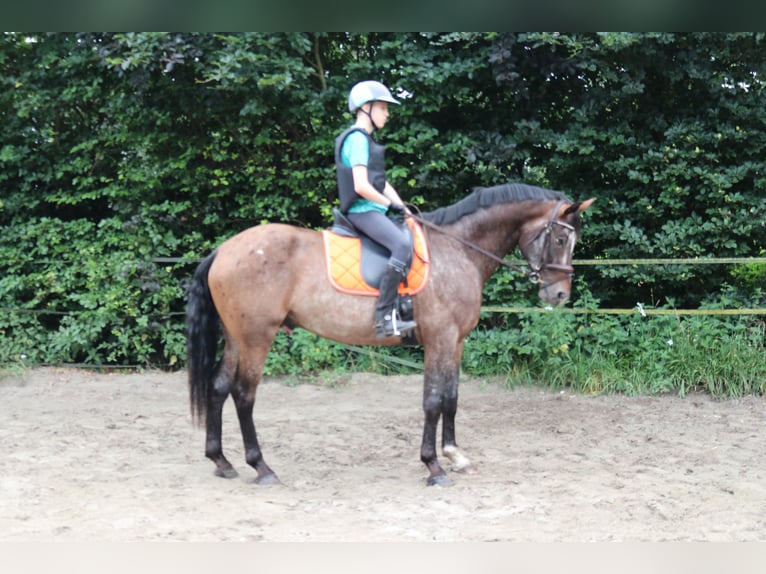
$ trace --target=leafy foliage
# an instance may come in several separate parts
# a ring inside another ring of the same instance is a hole
[[[575,199],[599,198],[586,216],[578,257],[590,258],[759,256],[766,242],[764,75],[763,33],[230,33],[3,33],[0,40],[0,251],[6,272],[0,279],[0,362],[15,362],[22,353],[32,362],[183,366],[184,285],[196,261],[226,238],[251,225],[276,220],[315,228],[327,226],[336,198],[331,141],[352,120],[345,107],[347,91],[359,79],[382,79],[403,100],[379,138],[387,145],[390,178],[405,200],[425,211],[457,201],[474,187],[518,180],[562,190]],[[553,362],[620,353],[620,372],[636,362],[627,342],[640,330],[618,319],[587,314],[588,320],[534,314],[527,316],[486,316],[466,346],[466,367],[484,373],[492,361],[512,371],[522,364],[542,370]],[[742,265],[728,269],[706,266],[605,266],[586,269],[574,305],[597,301],[608,307],[632,307],[637,302],[693,308],[725,300],[763,301],[764,266]],[[341,350],[295,336],[289,346],[279,340],[270,368],[321,370],[327,365],[355,361]],[[501,305],[535,303],[527,281],[499,271],[486,287],[486,302]],[[757,326],[748,322],[725,325],[757,348]],[[305,352],[305,360],[287,363],[280,354]],[[654,342],[637,346],[652,357]]]
[[[635,313],[624,315],[608,315],[586,312],[597,310],[599,302],[580,284],[581,297],[574,307],[582,313],[572,314],[556,310],[519,316],[519,329],[477,329],[467,338],[463,358],[463,370],[476,376],[503,375],[512,384],[543,383],[562,388],[570,387],[584,393],[676,393],[682,395],[700,389],[720,398],[766,392],[766,368],[762,360],[766,339],[766,323],[748,317],[657,315]],[[720,300],[702,306],[712,310],[756,303],[735,300],[737,296],[728,291]],[[662,306],[665,311],[672,311],[672,306]]]
[[[766,199],[760,191],[766,184],[763,160],[764,143],[763,116],[756,103],[763,98],[766,63],[762,55],[763,34],[728,34],[712,33],[668,34],[605,33],[601,34],[510,34],[496,43],[492,57],[497,80],[512,91],[519,122],[516,140],[550,185],[576,195],[598,196],[579,254],[586,256],[609,258],[653,257],[714,257],[757,255],[766,238]],[[675,269],[658,268],[601,267],[588,275],[593,289],[612,306],[630,306],[637,301],[668,297],[693,307],[708,293],[719,289],[727,276],[708,266],[699,266],[678,274]]]

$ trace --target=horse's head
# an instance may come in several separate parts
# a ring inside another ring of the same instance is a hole
[[[592,198],[585,201],[571,204],[565,201],[559,201],[551,211],[524,226],[519,245],[532,271],[530,275],[539,285],[539,298],[547,304],[560,305],[570,297],[572,274],[573,276],[572,258],[580,228],[580,213],[589,207],[596,198]]]

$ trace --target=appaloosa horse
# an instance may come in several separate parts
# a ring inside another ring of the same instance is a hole
[[[190,287],[187,314],[189,391],[193,417],[206,425],[206,456],[215,463],[217,476],[232,477],[238,475],[222,451],[222,408],[229,395],[233,397],[244,442],[246,462],[256,470],[258,483],[278,482],[275,472],[268,466],[259,447],[253,417],[254,402],[269,348],[280,328],[301,328],[342,343],[361,345],[398,345],[400,337],[376,340],[373,325],[375,298],[341,293],[328,284],[321,232],[282,224],[266,224],[247,229],[223,243],[199,264]],[[559,305],[569,298],[572,272],[571,261],[580,228],[580,215],[594,200],[574,203],[558,192],[521,184],[512,184],[478,189],[458,203],[421,215],[427,228],[431,263],[429,283],[413,300],[417,339],[424,349],[423,407],[425,418],[420,458],[429,470],[428,485],[450,483],[437,457],[436,442],[437,423],[442,419],[442,451],[457,471],[470,472],[474,469],[455,441],[455,422],[458,400],[458,379],[464,339],[478,323],[483,286],[505,256],[518,245],[530,268],[529,275],[538,281],[540,298],[547,304]],[[215,361],[221,329],[225,344],[221,360]]]

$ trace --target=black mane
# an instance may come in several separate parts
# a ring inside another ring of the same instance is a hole
[[[424,213],[423,218],[437,225],[448,225],[454,223],[464,216],[471,214],[482,208],[487,208],[497,204],[526,201],[526,200],[539,201],[563,199],[569,201],[561,192],[519,183],[511,183],[492,187],[477,187],[471,194],[454,204]]]

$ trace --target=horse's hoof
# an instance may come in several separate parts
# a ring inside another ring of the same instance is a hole
[[[443,447],[443,454],[452,462],[451,471],[458,472],[469,474],[473,473],[473,469],[470,461],[456,446],[452,445]]]
[[[238,477],[238,472],[232,467],[230,466],[226,468],[218,468],[214,471],[214,475],[220,477],[228,479],[232,479]]]
[[[430,476],[427,480],[427,485],[430,486],[442,486],[440,487],[452,486],[452,482],[446,474],[438,474]]]
[[[471,464],[468,465],[464,467],[455,469],[456,472],[463,474],[476,474],[479,472],[478,469]]]
[[[262,476],[258,476],[255,480],[255,483],[259,485],[267,485],[265,486],[274,485],[281,485],[282,483],[274,473],[270,473]]]

